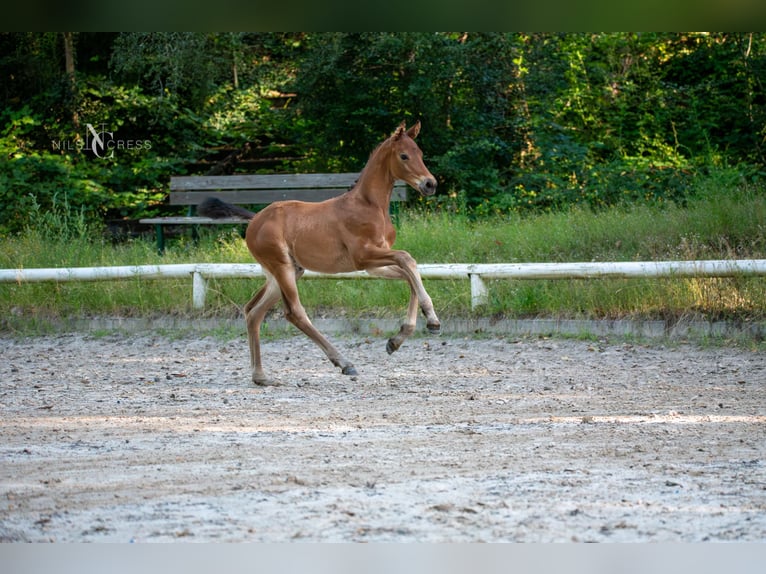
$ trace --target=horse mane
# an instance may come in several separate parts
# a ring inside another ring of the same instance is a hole
[[[390,143],[392,139],[396,134],[396,132],[385,140],[376,146],[369,155],[367,162],[362,170],[359,174],[359,176],[354,182],[348,189],[349,192],[354,189],[358,185],[359,181],[364,173],[371,160],[373,156],[381,150],[385,146]]]

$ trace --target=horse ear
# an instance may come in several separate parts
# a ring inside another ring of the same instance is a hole
[[[413,139],[415,139],[419,133],[421,126],[421,124],[419,120],[407,131],[407,135]]]
[[[393,134],[392,133],[392,137],[394,140],[398,140],[405,131],[406,127],[404,120],[397,128]]]

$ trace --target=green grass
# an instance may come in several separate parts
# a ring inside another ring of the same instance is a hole
[[[597,213],[581,209],[527,217],[513,216],[477,221],[445,213],[403,212],[396,247],[408,250],[421,263],[463,263],[672,260],[766,257],[766,195],[760,190],[738,183],[705,182],[696,199],[684,207],[672,205],[615,209]],[[740,320],[763,319],[766,312],[766,278],[736,277],[723,279],[621,279],[522,281],[498,280],[489,282],[489,304],[473,312],[470,307],[470,288],[468,280],[425,280],[440,317],[460,316],[594,318],[730,318]],[[191,309],[191,279],[133,280],[95,282],[0,284],[0,329],[20,321],[94,315],[149,316],[162,314],[237,317],[241,307],[260,286],[261,280],[210,279],[207,306],[202,312]],[[199,246],[186,239],[173,240],[165,256],[157,255],[152,237],[114,244],[92,230],[80,217],[64,212],[40,215],[40,227],[24,234],[0,239],[0,268],[22,268],[253,261],[236,230],[213,229],[203,234]],[[401,317],[404,311],[409,291],[403,283],[381,280],[302,280],[300,286],[303,302],[311,315]]]

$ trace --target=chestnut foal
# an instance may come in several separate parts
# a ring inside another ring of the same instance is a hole
[[[436,180],[423,163],[422,152],[414,141],[420,130],[420,121],[407,130],[403,121],[394,133],[374,150],[354,187],[344,194],[318,203],[290,200],[273,203],[252,217],[246,232],[246,243],[253,256],[261,265],[266,276],[266,283],[245,306],[253,382],[260,385],[280,384],[267,378],[263,371],[260,346],[260,328],[265,315],[282,298],[286,318],[319,346],[330,361],[346,375],[357,375],[356,369],[312,323],[300,301],[296,282],[306,269],[324,273],[338,273],[363,270],[375,276],[402,279],[408,282],[411,292],[406,319],[397,334],[388,340],[386,347],[389,354],[397,350],[415,330],[418,304],[425,316],[429,333],[440,334],[440,323],[412,256],[406,251],[392,249],[396,234],[389,215],[389,203],[395,180],[402,180],[425,196],[435,194]]]

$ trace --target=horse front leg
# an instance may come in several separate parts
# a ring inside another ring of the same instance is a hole
[[[436,313],[431,299],[424,286],[415,260],[407,251],[391,251],[397,265],[406,278],[412,289],[416,292],[420,307],[426,319],[426,327],[429,332],[434,335],[441,335],[441,326],[440,321]]]
[[[413,260],[414,276],[397,266],[390,266],[368,269],[369,274],[380,277],[406,280],[410,288],[410,295],[405,322],[401,326],[399,332],[388,340],[386,349],[389,354],[395,352],[414,331],[416,327],[417,311],[419,302],[427,321],[427,329],[431,334],[439,335],[441,331],[440,322],[435,313],[431,299],[424,287],[421,279]]]

